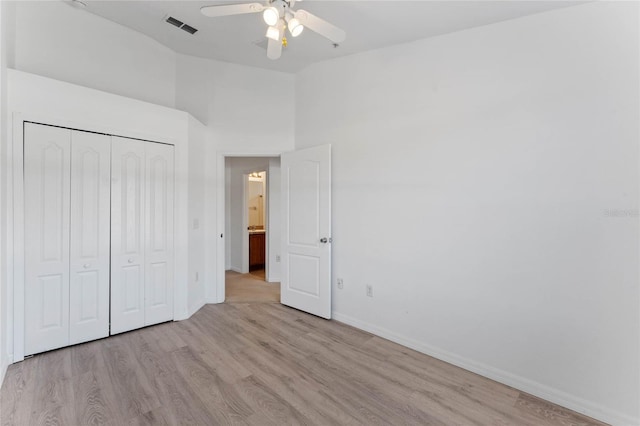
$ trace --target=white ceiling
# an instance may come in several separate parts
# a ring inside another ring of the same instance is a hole
[[[84,0],[87,5],[85,10],[121,24],[149,36],[179,53],[286,72],[296,72],[313,63],[337,57],[493,23],[578,4],[583,1],[515,1],[511,0],[489,1],[478,0],[470,1],[416,1],[365,1],[305,0],[296,4],[295,9],[304,9],[346,30],[347,38],[338,48],[334,48],[331,42],[306,29],[298,38],[289,37],[289,43],[279,60],[273,61],[266,58],[266,49],[255,44],[265,41],[266,26],[260,13],[216,18],[207,18],[200,13],[200,7],[208,5],[252,2],[261,0],[235,1],[150,1]],[[199,30],[194,36],[165,22],[168,14]]]

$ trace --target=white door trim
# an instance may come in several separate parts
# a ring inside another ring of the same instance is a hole
[[[226,253],[225,240],[226,209],[225,189],[225,161],[226,157],[279,157],[284,152],[281,150],[267,150],[263,151],[238,152],[230,151],[217,151],[217,192],[216,196],[217,204],[217,230],[216,234],[217,254],[217,265],[220,265],[217,271],[216,278],[216,295],[214,300],[208,300],[207,303],[223,303],[225,300],[225,257]],[[265,235],[266,241],[268,241],[269,229]]]
[[[247,200],[248,192],[248,177],[251,172],[243,171],[242,190],[242,229],[241,252],[242,255],[240,269],[240,273],[249,273],[249,245],[248,240],[249,236],[248,223],[248,204]]]
[[[7,156],[11,170],[7,171],[7,243],[8,251],[13,253],[13,262],[7,263],[7,306],[12,305],[12,311],[7,313],[13,317],[13,353],[8,354],[10,364],[24,360],[25,315],[24,292],[25,279],[24,238],[24,127],[24,122],[29,122],[66,128],[73,130],[85,131],[167,144],[176,146],[176,141],[172,138],[156,135],[143,134],[119,128],[80,123],[40,114],[24,113],[14,111],[11,116],[12,120],[10,131]],[[177,310],[175,306],[176,298],[174,298],[174,315]]]
[[[268,202],[268,178],[269,174],[268,167],[265,168],[254,168],[243,170],[242,213],[243,211],[242,224],[242,260],[241,267],[242,273],[249,273],[250,269],[249,260],[249,213],[248,215],[249,174],[255,172],[265,172],[264,193],[264,203],[263,207],[266,231],[265,232],[265,282],[269,276],[269,246],[268,242],[271,229],[267,225],[269,217]]]

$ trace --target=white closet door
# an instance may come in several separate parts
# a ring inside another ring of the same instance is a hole
[[[73,131],[71,136],[71,204],[70,285],[70,345],[108,336],[109,332],[109,249],[110,227],[110,136],[78,131]]]
[[[69,345],[69,249],[70,197],[70,158],[71,130],[54,127],[25,123],[24,136],[25,242],[25,356]]]
[[[145,276],[145,210],[145,142],[118,137],[112,137],[112,150],[111,225],[111,335],[145,326],[144,280]]]
[[[146,154],[145,205],[146,214],[145,277],[145,325],[155,324],[173,319],[173,197],[174,165],[173,146],[156,143],[145,143]]]

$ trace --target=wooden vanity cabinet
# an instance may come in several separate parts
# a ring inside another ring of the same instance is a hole
[[[249,233],[249,270],[261,269],[265,267],[265,235],[264,231],[259,233]]]

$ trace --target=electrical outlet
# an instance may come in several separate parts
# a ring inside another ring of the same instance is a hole
[[[200,226],[199,219],[194,219],[193,222],[193,229],[199,229]]]
[[[373,290],[372,285],[366,285],[366,295],[369,297],[373,297]]]
[[[343,289],[344,287],[343,279],[342,278],[338,278],[337,281],[337,285],[338,289]]]
[[[198,282],[199,280],[199,272],[196,272],[195,275],[195,281]]]
[[[276,262],[280,262],[281,260],[280,255],[276,255]]]

